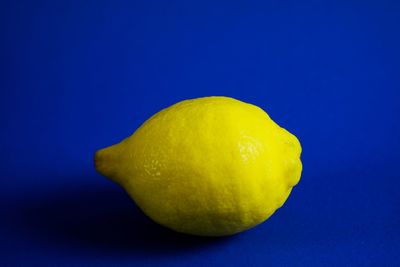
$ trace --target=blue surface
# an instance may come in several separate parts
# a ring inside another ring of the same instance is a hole
[[[0,242],[0,265],[35,266],[340,266],[400,266],[400,176],[399,172],[400,150],[400,1],[259,1],[208,2],[178,1],[66,1],[1,1],[0,6],[0,126]],[[245,233],[228,238],[199,238],[176,234],[156,225],[143,216],[122,190],[93,171],[92,155],[96,149],[113,144],[132,133],[146,118],[161,109],[180,100],[209,95],[227,95],[261,106],[281,125],[298,136],[303,146],[304,171],[300,182],[283,208],[265,223]]]

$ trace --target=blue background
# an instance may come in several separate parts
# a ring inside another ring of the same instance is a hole
[[[0,102],[0,265],[37,266],[234,266],[400,266],[400,177],[399,173],[400,147],[399,101],[400,97],[400,1],[231,1],[225,3],[214,1],[10,1],[0,3]],[[92,157],[96,149],[116,143],[133,132],[144,120],[157,111],[180,100],[209,95],[227,95],[261,106],[281,125],[298,136],[302,144],[304,169],[302,178],[283,208],[265,223],[247,232],[228,238],[200,238],[177,234],[158,226],[142,215],[123,190],[94,171]]]

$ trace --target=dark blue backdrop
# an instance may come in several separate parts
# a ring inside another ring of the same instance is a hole
[[[390,266],[400,266],[400,177],[399,173],[400,27],[400,1],[260,1],[200,2],[184,1],[9,1],[0,3],[0,65],[1,69],[0,92],[0,265],[105,266],[220,266],[229,265],[252,266]],[[281,125],[298,136],[303,146],[304,171],[301,180],[284,207],[265,223],[245,233],[228,238],[208,239],[175,234],[156,225],[143,216],[122,190],[93,171],[92,155],[96,149],[112,144],[129,135],[148,117],[162,108],[184,99],[209,95],[227,95],[261,106]]]

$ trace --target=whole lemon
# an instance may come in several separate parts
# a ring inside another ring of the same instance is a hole
[[[261,108],[229,97],[204,97],[180,102],[160,111],[145,122],[135,133],[118,144],[97,151],[95,155],[95,166],[98,171],[124,187],[129,194],[145,214],[158,223],[179,232],[197,235],[212,236],[231,235],[253,227],[270,217],[285,201],[289,195],[293,186],[297,184],[300,178],[302,167],[300,159],[301,147],[296,137],[277,125]]]

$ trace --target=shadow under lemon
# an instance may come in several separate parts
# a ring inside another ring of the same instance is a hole
[[[218,238],[193,236],[177,233],[155,223],[145,216],[124,191],[123,189],[110,183],[99,186],[79,186],[67,187],[60,190],[27,196],[24,201],[19,204],[19,219],[16,226],[31,237],[57,244],[62,243],[73,246],[80,246],[84,245],[92,248],[121,251],[126,250],[132,253],[137,252],[154,254],[154,252],[167,253],[174,251],[185,251],[219,244],[236,237],[235,236]]]

